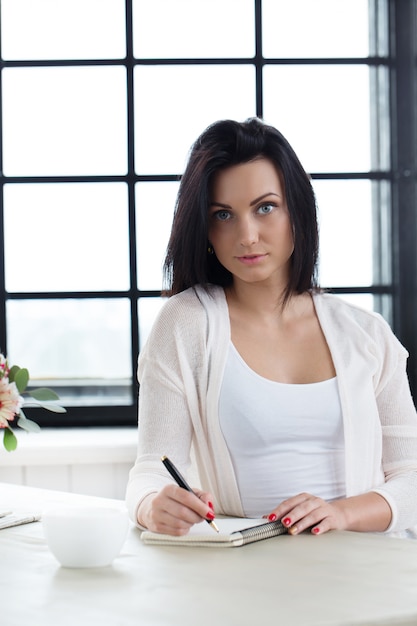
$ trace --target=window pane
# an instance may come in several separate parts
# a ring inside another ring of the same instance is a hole
[[[1,0],[1,20],[2,54],[4,60],[78,59],[123,58],[126,53],[124,0]]]
[[[370,89],[370,119],[371,141],[371,166],[372,170],[384,170],[388,171],[391,167],[391,131],[390,127],[391,123],[390,116],[390,82],[389,74],[391,70],[387,67],[369,67]]]
[[[178,190],[179,183],[173,182],[145,182],[136,185],[136,207],[138,278],[138,287],[142,290],[162,290],[162,268],[171,228],[176,197]]]
[[[313,185],[315,190],[319,212],[320,234],[320,282],[323,287],[368,286],[373,284],[373,248],[371,182],[365,180],[353,181],[322,181],[314,180]]]
[[[139,315],[139,327],[140,347],[143,347],[152,328],[154,322],[159,312],[166,300],[166,298],[159,297],[155,298],[141,298],[138,303]]]
[[[393,230],[392,225],[392,212],[391,181],[385,180],[371,181],[374,222],[373,227],[373,243],[374,265],[373,277],[375,284],[388,285],[392,284],[393,279],[392,275],[393,267],[392,234]]]
[[[92,184],[9,184],[4,187],[5,244],[6,289],[10,292],[124,290],[129,288],[129,252],[127,186],[122,183]]]
[[[137,172],[141,174],[182,173],[184,169],[187,155],[192,143],[208,125],[221,118],[233,118],[239,120],[255,115],[255,76],[254,67],[250,65],[205,66],[140,66],[135,68],[135,147]]]
[[[7,68],[3,71],[3,111],[4,173],[9,176],[56,175],[94,175],[125,174],[127,169],[126,104],[126,70],[122,67],[101,66],[97,67],[53,67]]]
[[[136,58],[203,58],[253,57],[255,53],[254,36],[254,0],[151,0],[133,0],[133,18],[134,54]]]
[[[263,53],[265,57],[283,58],[322,57],[364,57],[369,55],[368,0],[290,0],[262,0]]]
[[[278,128],[290,142],[297,153],[308,172],[346,172],[369,171],[371,163],[370,152],[370,118],[369,69],[365,66],[307,66],[268,66],[264,68],[264,116],[267,121]]]
[[[131,385],[130,310],[128,299],[84,299],[49,300],[8,300],[6,312],[8,327],[8,356],[11,363],[29,368],[31,380],[36,386],[43,384],[54,387],[67,386],[73,390],[71,395],[74,396],[74,389],[86,387],[96,388],[96,403],[101,395],[106,396],[106,385],[121,386]],[[108,396],[105,403],[109,403]]]

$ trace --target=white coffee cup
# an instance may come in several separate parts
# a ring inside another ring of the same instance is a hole
[[[46,509],[42,515],[42,521],[45,537],[50,550],[62,566],[73,568],[100,567],[110,565],[116,556],[118,556],[125,541],[129,525],[129,521],[126,511],[121,508],[89,505],[83,506],[63,506]]]

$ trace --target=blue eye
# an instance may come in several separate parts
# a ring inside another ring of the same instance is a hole
[[[266,215],[267,214],[271,213],[272,211],[275,207],[273,204],[267,203],[269,204],[264,204],[260,206],[257,210],[258,213]]]
[[[216,212],[215,212],[213,216],[216,219],[220,221],[225,221],[229,219],[230,217],[230,212],[226,210],[220,210]]]

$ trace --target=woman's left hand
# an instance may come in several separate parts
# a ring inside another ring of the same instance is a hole
[[[343,530],[347,528],[347,521],[345,513],[338,500],[332,503],[326,501],[319,497],[306,493],[301,493],[284,501],[269,514],[266,517],[271,521],[280,519],[290,534],[298,534],[308,529],[314,534],[322,534],[330,530]]]

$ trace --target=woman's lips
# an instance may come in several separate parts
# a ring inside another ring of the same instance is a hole
[[[242,264],[247,265],[254,265],[262,261],[267,255],[265,254],[254,254],[256,255],[251,255],[240,256],[236,259],[242,263]]]

